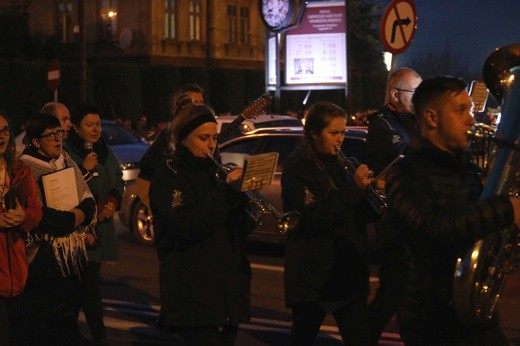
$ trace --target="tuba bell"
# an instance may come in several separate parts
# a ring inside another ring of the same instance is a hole
[[[472,246],[464,257],[458,259],[455,270],[453,285],[453,305],[461,320],[468,324],[474,326],[486,323],[496,317],[498,301],[508,275],[518,268],[520,251],[520,236],[517,228],[512,226],[479,240]],[[520,177],[520,44],[506,46],[495,51],[488,57],[483,67],[484,80],[490,92],[502,105],[502,114],[500,122],[496,130],[488,139],[494,143],[495,149],[490,163],[488,176],[481,197],[485,198],[495,195],[503,195],[519,197]]]

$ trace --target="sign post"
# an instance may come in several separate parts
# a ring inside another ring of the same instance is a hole
[[[57,102],[58,97],[57,96],[57,91],[60,81],[60,66],[59,62],[55,59],[54,59],[49,62],[48,67],[48,76],[47,74],[48,81],[48,85],[51,91],[53,91],[54,95],[54,102]]]
[[[417,19],[416,8],[413,0],[393,0],[385,11],[381,20],[380,29],[380,38],[387,51],[392,54],[392,70],[394,66],[394,55],[402,53],[410,46],[417,28]]]

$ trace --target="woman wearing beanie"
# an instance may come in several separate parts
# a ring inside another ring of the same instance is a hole
[[[160,264],[160,284],[162,324],[167,331],[180,333],[188,345],[234,345],[239,323],[250,319],[250,288],[251,274],[250,265],[242,245],[243,239],[254,229],[254,224],[240,205],[240,193],[229,184],[241,178],[242,168],[234,169],[223,177],[217,177],[218,170],[211,156],[217,147],[217,124],[212,110],[204,105],[188,105],[182,109],[172,124],[172,142],[175,152],[155,174],[152,180],[149,194],[151,207],[154,217],[155,242]]]

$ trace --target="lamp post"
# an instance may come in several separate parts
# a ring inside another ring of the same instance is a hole
[[[86,48],[86,38],[85,25],[84,4],[84,0],[78,0],[78,10],[79,32],[79,45],[80,77],[80,97],[81,101],[85,102],[87,98],[86,90],[87,84],[87,71]]]

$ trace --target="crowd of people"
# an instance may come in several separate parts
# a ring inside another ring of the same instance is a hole
[[[469,131],[475,123],[466,83],[455,77],[423,78],[409,67],[392,70],[387,81],[385,106],[368,117],[368,164],[358,164],[350,171],[340,150],[347,123],[347,112],[331,102],[319,101],[306,110],[303,140],[285,162],[280,185],[284,210],[299,213],[298,223],[287,233],[284,276],[285,300],[292,317],[290,345],[313,345],[326,315],[332,313],[345,345],[376,345],[385,326],[395,314],[402,341],[407,345],[476,344],[508,345],[496,318],[481,326],[466,325],[452,306],[452,281],[456,261],[475,240],[514,225],[520,228],[520,200],[506,196],[479,197],[483,187],[482,171],[468,156]],[[77,324],[82,309],[95,345],[110,344],[103,318],[100,279],[102,263],[119,258],[113,214],[120,208],[124,187],[122,173],[112,150],[101,138],[101,114],[94,104],[81,103],[69,113],[67,106],[52,101],[28,119],[26,126],[27,147],[17,156],[8,116],[0,112],[0,247],[8,250],[0,252],[0,345],[80,345],[82,337]],[[235,345],[240,323],[250,320],[251,267],[242,241],[254,230],[255,222],[244,208],[249,198],[236,186],[244,174],[241,167],[223,167],[219,154],[217,126],[213,109],[204,102],[204,91],[197,84],[188,84],[171,94],[171,121],[142,158],[138,186],[139,197],[154,213],[155,246],[158,260],[161,309],[157,327],[182,336],[188,346]],[[386,192],[387,211],[374,210],[367,192],[369,188]],[[379,285],[370,303],[369,256],[379,263]],[[377,242],[374,248],[367,247],[367,230],[373,226]]]

